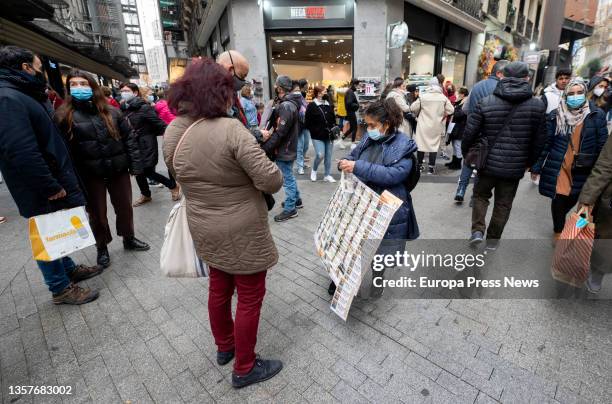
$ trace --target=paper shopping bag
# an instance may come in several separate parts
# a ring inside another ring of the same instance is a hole
[[[66,256],[76,251],[86,248],[95,244],[95,239],[91,230],[84,207],[77,207],[71,209],[63,210],[48,214],[33,217],[29,219],[29,236],[32,248],[33,258],[39,261],[52,261]]]
[[[567,221],[559,239],[556,243],[551,272],[554,279],[578,288],[582,287],[589,274],[591,253],[592,252],[595,232],[595,228],[593,223],[583,224],[584,220],[580,214],[574,212]]]

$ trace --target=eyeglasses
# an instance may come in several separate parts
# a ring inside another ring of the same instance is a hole
[[[231,64],[234,69],[234,71],[233,75],[238,79],[242,81],[246,82],[245,78],[242,78],[237,75],[236,72],[235,64],[234,64],[232,56],[231,51],[228,51],[229,56]]]

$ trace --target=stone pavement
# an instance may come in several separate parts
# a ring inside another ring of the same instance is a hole
[[[385,403],[608,403],[612,401],[612,305],[607,301],[511,300],[384,300],[354,303],[346,324],[329,310],[328,279],[313,251],[313,232],[335,186],[324,183],[312,183],[303,176],[298,183],[306,206],[295,220],[271,226],[281,256],[279,264],[269,273],[257,349],[262,356],[283,359],[286,368],[270,381],[238,391],[230,387],[231,366],[219,367],[214,360],[215,348],[207,319],[207,280],[167,279],[159,275],[158,262],[164,223],[172,203],[166,190],[154,188],[154,202],[135,210],[137,235],[155,247],[148,253],[124,252],[118,239],[109,246],[113,265],[100,276],[84,283],[101,291],[99,300],[79,307],[53,306],[38,269],[30,257],[25,220],[19,218],[5,185],[0,185],[0,214],[9,216],[9,222],[0,226],[0,370],[3,404],[16,402],[177,403],[237,402],[288,403],[366,402]],[[452,204],[453,177],[444,175],[438,179],[425,178],[413,194],[423,238],[464,238],[469,228],[470,209]],[[505,236],[512,238],[548,238],[551,230],[549,201],[539,197],[532,183],[523,182]],[[10,385],[73,385],[71,396],[8,396]],[[95,263],[95,250],[91,248],[73,256],[80,262]]]

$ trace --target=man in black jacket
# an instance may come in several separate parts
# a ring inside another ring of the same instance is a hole
[[[0,169],[22,216],[28,218],[61,210],[85,205],[85,200],[63,139],[43,104],[47,99],[45,92],[46,85],[40,59],[28,50],[12,46],[0,47]],[[37,261],[46,283],[53,296],[53,303],[58,304],[83,304],[98,298],[98,292],[73,284],[99,274],[101,268],[76,265],[68,256],[59,260],[47,262]]]
[[[479,171],[479,179],[474,189],[474,203],[472,215],[472,235],[469,242],[474,243],[482,242],[486,227],[485,220],[490,197],[495,189],[494,208],[487,232],[487,240],[491,240],[490,245],[494,246],[497,240],[501,238],[502,233],[509,216],[519,183],[525,172],[537,159],[546,139],[545,122],[545,107],[542,101],[534,97],[529,82],[529,68],[524,62],[512,62],[504,68],[504,77],[497,85],[493,94],[483,98],[469,115],[462,143],[462,151],[465,156],[472,145],[486,137],[489,145],[485,169]]]
[[[303,207],[303,205],[293,172],[293,165],[297,155],[297,145],[299,133],[299,113],[302,97],[300,93],[291,93],[293,86],[292,80],[287,76],[279,76],[276,81],[276,88],[280,103],[277,108],[277,120],[276,129],[269,138],[262,146],[269,156],[273,156],[284,176],[284,187],[286,198],[283,204],[283,212],[276,216],[274,221],[281,222],[298,216],[297,209]]]

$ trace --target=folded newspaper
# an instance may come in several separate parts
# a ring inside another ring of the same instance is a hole
[[[364,265],[369,266],[372,259],[386,231],[393,216],[402,204],[402,200],[387,191],[379,195],[354,176],[343,174],[339,186],[332,197],[314,236],[317,252],[336,287],[336,291],[331,301],[331,310],[346,321],[353,299],[359,291],[364,274]]]

